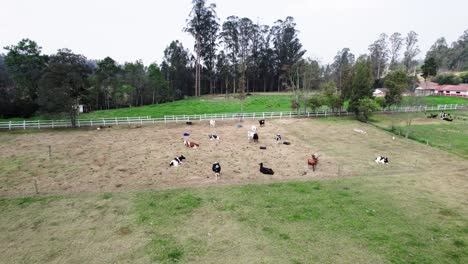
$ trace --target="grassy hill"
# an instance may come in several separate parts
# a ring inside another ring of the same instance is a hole
[[[226,98],[223,96],[204,96],[200,98],[191,98],[173,102],[135,107],[95,111],[80,115],[80,119],[121,117],[136,117],[140,116],[161,117],[168,115],[201,114],[222,113],[232,113],[241,112],[241,100],[232,97]],[[256,94],[245,99],[243,108],[243,112],[261,112],[284,111],[291,111],[290,103],[293,95],[287,93],[275,94],[269,94]],[[456,97],[433,96],[427,97],[420,97],[422,101],[421,104],[431,105],[446,104],[468,104],[468,99]],[[33,117],[32,119],[53,119],[49,117]],[[405,96],[403,104],[408,103],[409,99]],[[55,119],[66,119],[69,117],[55,117]],[[23,120],[21,117],[8,120]]]

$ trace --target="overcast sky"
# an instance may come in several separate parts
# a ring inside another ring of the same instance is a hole
[[[191,0],[36,0],[0,0],[0,47],[15,44],[22,38],[30,38],[43,47],[43,53],[51,54],[60,48],[68,48],[91,59],[102,59],[108,55],[120,63],[142,59],[145,64],[162,61],[163,51],[172,40],[179,39],[187,49],[193,50],[193,39],[182,31],[191,8]],[[216,3],[216,9],[221,23],[230,15],[249,18],[255,22],[272,25],[274,21],[290,16],[295,18],[300,39],[309,56],[325,63],[331,62],[337,51],[345,47],[349,47],[355,55],[366,53],[369,45],[383,32],[390,35],[394,32],[405,34],[412,29],[419,34],[419,45],[422,51],[419,57],[423,56],[437,38],[444,36],[449,44],[457,39],[468,27],[468,1],[464,0],[300,0],[215,0],[207,3]],[[2,49],[0,53],[7,53]]]

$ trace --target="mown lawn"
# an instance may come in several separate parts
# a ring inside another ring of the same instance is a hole
[[[466,263],[468,259],[468,221],[467,208],[463,200],[467,177],[459,173],[442,178],[431,175],[400,175],[351,178],[294,183],[154,191],[138,193],[111,193],[65,197],[0,199],[0,222],[2,259],[10,263],[48,262],[53,263],[149,263],[365,263]]]

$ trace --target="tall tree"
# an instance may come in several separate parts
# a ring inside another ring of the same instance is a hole
[[[353,71],[352,66],[353,68],[355,58],[353,54],[350,52],[349,48],[345,48],[338,52],[334,59],[334,61],[331,66],[333,71],[334,80],[337,86],[338,92],[345,98],[349,98],[351,94],[351,90],[352,76]]]
[[[434,57],[428,57],[430,58],[426,58],[424,63],[421,67],[422,71],[422,76],[426,81],[428,77],[437,75],[438,67],[439,67],[437,61]]]
[[[239,44],[239,18],[236,16],[229,16],[222,26],[222,32],[220,33],[221,41],[225,47],[226,53],[230,60],[232,69],[231,68],[233,81],[232,82],[232,92],[235,93],[236,91],[237,69],[238,64]]]
[[[141,60],[137,60],[136,62],[128,62],[124,64],[123,70],[123,84],[131,87],[132,95],[130,101],[131,105],[138,106],[144,104],[144,93],[146,82],[145,75],[146,77],[146,70]]]
[[[97,62],[97,67],[94,76],[95,84],[97,91],[95,94],[96,98],[96,109],[99,105],[99,99],[102,95],[103,103],[107,109],[110,109],[112,101],[112,97],[114,92],[118,85],[118,75],[121,70],[115,61],[111,57],[107,57],[102,60]]]
[[[151,103],[153,104],[157,103],[166,102],[172,100],[172,95],[169,91],[167,81],[165,80],[160,68],[156,63],[149,64],[147,75],[148,75],[148,79],[152,94],[152,98]]]
[[[218,84],[220,88],[220,93],[228,93],[229,78],[230,74],[230,69],[229,62],[228,58],[224,52],[225,51],[220,51],[218,55],[217,56],[216,69],[216,73]],[[223,90],[222,86],[223,88],[224,86],[224,92]]]
[[[354,68],[354,73],[352,81],[352,88],[350,98],[349,109],[356,112],[358,115],[359,109],[359,100],[365,98],[372,98],[373,94],[373,89],[372,85],[373,81],[372,76],[371,69],[369,65],[369,60],[367,56],[360,56],[358,59]]]
[[[175,100],[183,98],[184,95],[190,95],[192,90],[190,88],[193,83],[193,77],[191,73],[192,68],[190,67],[189,52],[190,51],[186,50],[180,42],[176,40],[171,42],[169,46],[165,49],[164,54],[164,59],[161,68],[163,75],[169,83],[169,89],[172,90],[173,98]]]
[[[13,81],[10,77],[9,73],[4,64],[4,58],[3,54],[0,54],[0,118],[5,118],[14,117],[18,116],[17,111],[20,110],[18,107],[15,107],[15,91]]]
[[[384,33],[382,33],[379,38],[378,40],[377,40],[369,46],[371,65],[372,63],[372,69],[373,75],[376,80],[380,80],[381,76],[385,70],[389,55],[389,51],[387,45],[387,35]]]
[[[195,66],[195,96],[201,96],[201,61],[202,57],[208,57],[208,64],[211,70],[214,68],[215,53],[217,33],[219,26],[217,22],[216,12],[215,11],[216,5],[214,4],[207,5],[206,0],[192,0],[193,7],[189,15],[189,19],[187,21],[187,26],[183,29],[195,38],[195,51],[196,55]]]
[[[247,78],[246,74],[247,68],[247,60],[250,54],[252,45],[252,40],[254,32],[254,27],[252,21],[248,18],[241,18],[238,23],[239,41],[240,69],[239,92],[241,93],[245,92],[246,88]]]
[[[91,71],[84,56],[72,53],[72,51],[67,49],[61,49],[54,55],[50,57],[47,69],[39,81],[38,98],[40,109],[48,113],[61,113],[65,112],[69,114],[73,128],[76,126],[76,122],[80,100],[85,94],[88,83],[87,78]]]
[[[408,87],[408,79],[405,71],[401,69],[400,69],[393,71],[388,74],[385,79],[385,87],[389,89],[388,93],[385,96],[385,100],[387,105],[391,105],[398,104],[401,102],[402,98],[402,94]]]
[[[448,69],[448,56],[449,48],[445,39],[444,37],[437,39],[435,43],[434,43],[426,54],[426,59],[431,58],[433,59],[438,66],[438,68],[447,69]]]
[[[406,48],[404,53],[404,57],[403,62],[405,67],[408,74],[413,72],[415,69],[416,63],[414,59],[420,51],[419,47],[417,45],[418,39],[418,35],[415,31],[410,31],[407,36],[405,40]]]
[[[399,32],[396,32],[391,35],[389,39],[390,45],[390,67],[389,65],[390,70],[395,70],[398,63],[398,61],[399,53],[403,46],[403,42],[404,40]]]
[[[449,67],[451,70],[458,71],[463,71],[468,70],[468,29],[464,31],[464,32],[459,38],[458,40],[452,43],[448,56],[449,56]]]
[[[287,83],[287,79],[286,77],[291,66],[301,59],[304,54],[307,51],[303,49],[298,36],[298,32],[296,29],[296,24],[293,17],[288,16],[285,20],[277,20],[274,25],[271,29],[275,54],[277,62],[278,92],[282,85],[281,79],[284,79]]]
[[[38,84],[39,80],[46,69],[47,57],[41,54],[41,47],[38,46],[36,42],[28,39],[22,39],[15,47],[15,45],[4,47],[8,52],[4,59],[5,64],[11,77],[14,82],[16,90],[15,94],[18,107],[22,108],[21,115],[25,117],[32,115],[37,109],[36,101],[37,97]]]

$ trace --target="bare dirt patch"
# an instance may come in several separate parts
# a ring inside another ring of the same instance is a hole
[[[36,180],[40,194],[62,194],[88,192],[102,192],[216,185],[230,185],[304,180],[361,175],[370,175],[419,172],[436,169],[441,171],[466,169],[462,159],[418,143],[402,139],[392,140],[390,135],[375,128],[352,121],[338,122],[326,122],[302,119],[285,119],[281,120],[268,120],[265,127],[260,128],[256,120],[247,120],[241,123],[233,121],[217,121],[215,128],[210,128],[208,121],[196,122],[191,127],[183,123],[147,126],[140,128],[114,127],[100,130],[52,131],[22,135],[0,134],[1,142],[0,164],[14,163],[16,167],[0,174],[0,196],[19,196],[35,194],[34,180]],[[320,162],[316,173],[307,167],[307,159],[314,152],[320,153]],[[248,142],[247,131],[252,125],[257,125],[260,140],[258,144]],[[210,166],[216,161],[220,161],[222,168],[221,178],[216,180]],[[170,160],[179,155],[183,155],[187,158],[180,167],[169,167]],[[379,155],[390,156],[390,165],[378,165],[372,160]],[[264,175],[259,172],[259,162],[275,171],[274,176]],[[200,144],[199,149],[188,149],[182,144],[185,138]],[[274,137],[278,133],[292,145],[275,144]],[[436,166],[433,161],[439,155],[447,155],[451,158]],[[211,141],[207,138],[209,133],[220,135],[220,141]],[[352,131],[357,126],[368,133],[364,135]],[[52,149],[51,160],[48,156],[49,144]],[[190,133],[189,137],[183,137],[184,132]],[[261,150],[259,146],[266,146],[267,150]],[[240,129],[236,124],[243,124]]]

